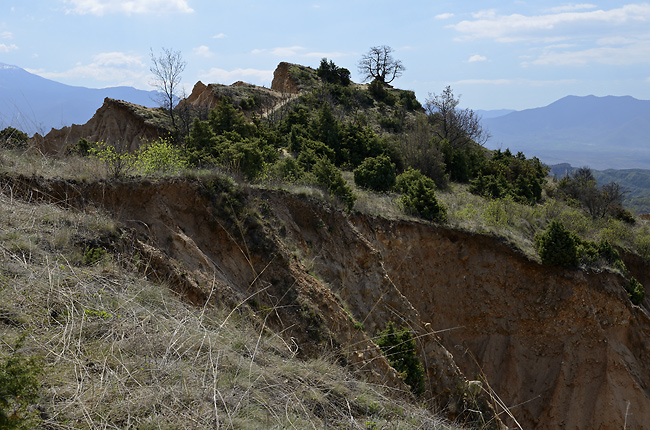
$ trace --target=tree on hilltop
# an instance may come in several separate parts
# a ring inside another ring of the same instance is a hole
[[[387,84],[400,77],[405,69],[400,60],[395,60],[392,56],[393,49],[385,45],[372,47],[366,54],[364,54],[358,64],[358,71],[364,76],[363,80],[366,81],[372,80]]]

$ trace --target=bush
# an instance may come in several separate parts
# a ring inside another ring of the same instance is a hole
[[[626,286],[626,290],[630,299],[632,303],[638,306],[641,304],[645,296],[645,290],[642,284],[632,277]]]
[[[546,231],[535,238],[536,245],[538,253],[544,265],[550,265],[566,267],[574,267],[578,265],[577,241],[575,235],[568,231],[561,222],[552,221]]]
[[[391,320],[384,331],[378,333],[376,342],[389,362],[400,374],[413,393],[419,396],[423,394],[425,390],[425,384],[424,369],[418,357],[417,352],[416,345],[413,334],[409,328],[405,327],[396,330],[394,323]]]
[[[42,370],[40,362],[34,357],[26,358],[19,352],[22,345],[23,339],[21,338],[14,347],[12,354],[0,361],[0,429],[28,429],[37,427],[37,413],[29,410],[29,406],[37,401],[40,387],[39,376]]]
[[[261,174],[264,168],[264,156],[257,142],[246,140],[241,142],[233,142],[222,152],[220,161],[225,166],[241,173],[249,180],[254,180]]]
[[[112,145],[102,141],[100,141],[93,145],[89,151],[90,156],[99,160],[105,164],[110,175],[115,178],[125,176],[132,172],[136,164],[136,157],[128,151],[128,149],[124,143],[120,142],[115,145]]]
[[[81,138],[74,144],[69,144],[65,149],[65,153],[68,155],[73,155],[86,156],[90,155],[90,149],[92,148],[93,144],[85,138]]]
[[[317,184],[323,187],[335,196],[345,202],[347,211],[353,208],[356,197],[350,187],[346,184],[341,172],[328,158],[320,158],[315,164],[313,168],[313,173],[316,179]]]
[[[11,149],[22,148],[26,147],[29,138],[27,134],[13,127],[7,127],[0,131],[0,147],[3,147]]]
[[[188,163],[183,156],[180,148],[174,145],[167,139],[160,138],[141,147],[137,155],[136,168],[144,174],[160,173],[169,174],[177,174],[186,168]]]
[[[397,177],[395,190],[405,193],[402,197],[402,202],[406,211],[414,215],[430,221],[443,222],[446,220],[446,209],[437,200],[435,193],[436,187],[433,180],[423,175],[417,170],[409,169]]]
[[[396,185],[396,179],[395,166],[388,156],[383,155],[378,157],[368,158],[362,162],[360,166],[354,170],[354,181],[356,185],[362,187],[377,191],[389,191]]]
[[[324,81],[330,83],[344,86],[348,86],[351,82],[350,75],[350,70],[336,66],[332,60],[328,62],[327,58],[323,58],[317,71],[317,75]]]

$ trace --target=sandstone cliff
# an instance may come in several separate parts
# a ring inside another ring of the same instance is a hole
[[[132,150],[137,148],[142,141],[154,140],[168,134],[165,114],[158,109],[147,108],[122,101],[106,98],[103,104],[86,124],[69,126],[61,129],[53,129],[44,136],[36,134],[31,139],[33,144],[46,154],[55,155],[62,155],[68,145],[77,143],[80,138],[85,138],[90,141],[102,141],[112,144],[121,144]]]
[[[298,345],[303,354],[318,354],[324,347],[333,348],[371,380],[403,390],[403,385],[370,338],[390,320],[409,325],[418,335],[418,344],[428,377],[427,399],[453,417],[499,425],[492,414],[495,409],[509,426],[530,429],[643,429],[650,420],[650,317],[647,298],[642,308],[630,304],[618,275],[539,266],[495,238],[441,228],[426,223],[388,220],[359,214],[351,216],[317,201],[279,191],[250,189],[230,189],[217,179],[203,183],[181,180],[152,183],[104,183],[84,184],[8,178],[16,195],[59,200],[81,207],[91,205],[108,209],[134,232],[132,246],[151,261],[152,273],[170,280],[173,286],[195,304],[215,299],[234,305],[246,302],[251,318],[262,318]],[[467,379],[482,379],[483,394],[474,398]],[[635,271],[648,273],[648,264],[637,260]],[[513,418],[504,414],[500,404],[507,406]]]

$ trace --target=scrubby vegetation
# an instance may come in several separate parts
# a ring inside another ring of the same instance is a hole
[[[400,372],[404,380],[415,395],[422,395],[425,390],[425,386],[424,369],[418,356],[414,336],[411,330],[406,327],[396,328],[394,322],[390,321],[384,330],[377,334],[376,342],[395,369]]]
[[[324,58],[317,70],[293,65],[289,71],[302,93],[271,112],[258,109],[265,102],[245,88],[223,96],[218,107],[208,113],[177,112],[181,126],[167,138],[129,148],[83,139],[67,148],[64,159],[49,158],[29,149],[21,132],[8,128],[0,132],[0,169],[7,172],[86,180],[171,176],[214,177],[215,171],[250,187],[280,188],[327,200],[341,210],[436,223],[445,227],[498,236],[541,264],[593,271],[609,270],[625,277],[627,295],[635,306],[644,303],[645,287],[628,273],[621,254],[630,252],[650,261],[650,225],[622,207],[624,191],[614,183],[599,187],[588,168],[556,181],[547,176],[549,170],[537,158],[482,148],[486,136],[472,110],[460,110],[450,87],[421,106],[413,92],[395,89],[376,79],[364,86],[350,82],[349,71]],[[359,381],[332,357],[303,361],[281,340],[253,321],[222,308],[196,310],[147,277],[139,255],[123,255],[114,244],[129,234],[98,212],[90,214],[13,201],[10,189],[0,200],[3,217],[1,287],[0,324],[8,327],[0,339],[0,383],[11,375],[20,385],[0,392],[0,424],[31,425],[38,419],[51,428],[107,427],[166,428],[221,427],[225,428],[342,426],[351,423],[402,428],[447,428],[427,411],[393,402],[382,390]],[[390,325],[376,337],[378,345],[417,396],[424,391],[424,376],[411,331]],[[162,110],[150,120],[165,123]],[[41,384],[40,399],[34,394],[35,380]],[[342,414],[344,401],[349,415]]]

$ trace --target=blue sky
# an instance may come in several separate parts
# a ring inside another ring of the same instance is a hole
[[[182,79],[188,93],[196,82],[230,84],[239,80],[270,87],[273,71],[281,60],[317,67],[323,56],[350,70],[354,81],[361,80],[356,65],[362,54],[375,45],[390,45],[407,70],[394,83],[397,87],[414,90],[421,101],[451,85],[457,95],[461,95],[461,106],[476,109],[521,109],[544,106],[566,95],[630,95],[640,99],[650,99],[650,2],[600,1],[589,3],[568,3],[560,1],[415,1],[351,0],[345,1],[261,0],[3,0],[0,6],[0,62],[19,66],[39,75],[68,84],[98,88],[123,84],[150,90],[149,52],[164,47],[180,51],[187,65]]]

